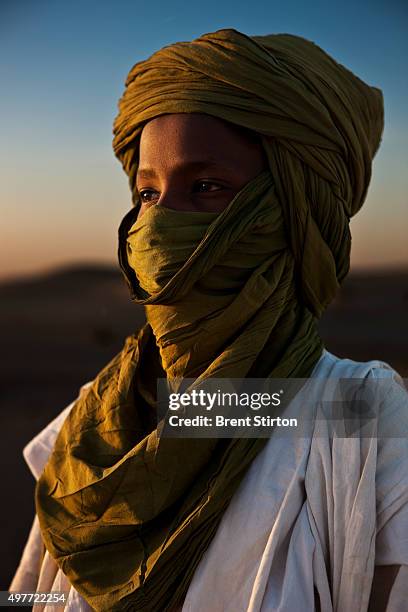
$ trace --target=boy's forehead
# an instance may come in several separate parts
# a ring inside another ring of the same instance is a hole
[[[141,134],[139,155],[140,165],[146,166],[166,160],[174,162],[178,160],[191,162],[236,163],[250,152],[248,148],[260,147],[260,142],[257,143],[238,127],[212,116],[198,113],[179,113],[160,116],[148,122],[144,127]]]

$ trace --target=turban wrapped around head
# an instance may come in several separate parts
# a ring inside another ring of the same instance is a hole
[[[313,43],[299,36],[284,34],[250,37],[232,29],[223,29],[189,42],[181,42],[162,48],[145,61],[137,63],[130,72],[114,126],[114,150],[128,175],[135,205],[138,198],[135,185],[137,171],[140,134],[146,122],[160,115],[170,113],[206,113],[257,132],[262,135],[276,192],[283,210],[291,249],[295,259],[301,294],[305,303],[314,315],[320,316],[330,302],[349,269],[351,239],[348,222],[363,204],[370,180],[372,160],[379,146],[383,128],[383,102],[381,90],[366,84]]]

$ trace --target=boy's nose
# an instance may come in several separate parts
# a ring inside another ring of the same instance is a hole
[[[193,210],[193,206],[186,194],[179,191],[167,189],[162,192],[157,204],[166,208],[182,211],[186,211]]]

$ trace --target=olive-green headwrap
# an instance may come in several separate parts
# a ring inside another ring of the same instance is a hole
[[[114,150],[128,175],[135,204],[138,200],[135,182],[138,164],[139,137],[145,122],[162,114],[186,112],[205,113],[256,131],[266,137],[264,144],[269,159],[270,171],[289,231],[290,245],[297,265],[303,298],[311,311],[319,317],[334,296],[339,284],[348,272],[351,240],[348,221],[363,205],[371,176],[372,160],[379,146],[383,128],[383,102],[381,90],[367,85],[310,41],[288,34],[249,37],[233,29],[226,29],[205,35],[191,42],[184,42],[164,47],[147,60],[136,64],[128,75],[125,92],[119,104],[120,111],[114,126]]]
[[[379,145],[383,122],[381,91],[365,84],[311,42],[292,35],[250,37],[227,28],[190,42],[167,46],[131,70],[115,124],[114,148],[130,180],[135,206],[124,218],[119,233],[119,258],[135,302],[145,305],[148,321],[78,399],[63,426],[36,490],[37,510],[46,547],[72,583],[96,610],[168,611],[182,602],[195,570],[216,531],[225,510],[254,457],[262,450],[267,439],[172,439],[159,436],[155,420],[155,384],[157,376],[205,378],[210,377],[307,377],[323,351],[315,324],[348,271],[350,246],[349,219],[364,202],[370,178],[371,161]],[[203,112],[260,133],[270,167],[244,186],[222,213],[187,213],[154,205],[137,220],[139,205],[135,184],[141,131],[147,121],[164,113]]]

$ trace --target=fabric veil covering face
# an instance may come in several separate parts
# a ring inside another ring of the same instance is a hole
[[[115,124],[114,150],[129,177],[135,207],[126,215],[119,230],[119,260],[136,303],[145,305],[148,323],[136,334],[128,338],[123,349],[79,398],[63,426],[36,490],[36,505],[45,545],[64,573],[95,610],[169,610],[182,603],[195,570],[216,531],[223,513],[252,461],[266,443],[267,439],[173,439],[160,437],[155,418],[155,388],[157,375],[173,381],[190,376],[198,382],[209,377],[308,377],[321,354],[323,346],[315,325],[348,271],[350,247],[349,219],[363,204],[370,180],[372,160],[379,145],[383,127],[382,95],[379,89],[368,86],[311,42],[290,34],[249,37],[229,28],[195,40],[167,46],[131,69]],[[270,168],[248,183],[222,213],[187,213],[153,206],[137,221],[139,205],[135,183],[141,130],[146,122],[164,113],[205,113],[261,133]]]

